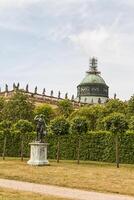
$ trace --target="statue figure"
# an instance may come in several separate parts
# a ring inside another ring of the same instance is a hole
[[[95,103],[94,102],[93,99],[92,97],[91,104]]]
[[[117,96],[115,92],[114,97],[115,100]]]
[[[44,87],[42,95],[43,94],[44,96],[46,91]]]
[[[58,95],[58,99],[60,99],[61,93],[59,90]]]
[[[65,99],[68,99],[68,93],[65,94]]]
[[[29,92],[29,85],[27,83],[26,88],[26,92]]]
[[[53,90],[51,90],[51,94],[50,92],[51,98],[53,95]]]
[[[98,98],[98,103],[101,104],[101,98]]]
[[[43,136],[46,135],[46,124],[44,118],[45,117],[41,114],[42,115],[36,115],[34,119],[36,123],[36,128],[37,136],[36,141],[40,142],[41,144],[43,141]]]
[[[37,87],[36,85],[34,93],[37,94]]]
[[[6,83],[5,87],[5,91],[8,92],[8,85]]]
[[[74,101],[74,96],[73,94],[71,100]]]
[[[85,96],[84,103],[87,103],[87,98]]]

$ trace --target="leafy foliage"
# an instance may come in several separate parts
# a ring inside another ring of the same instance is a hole
[[[76,116],[73,120],[72,118],[71,125],[71,132],[80,134],[85,133],[87,132],[88,128],[88,123],[86,119],[86,118],[79,116],[77,118]]]
[[[64,116],[65,118],[69,117],[69,116],[73,111],[73,106],[70,100],[67,99],[59,101],[58,107],[59,109],[60,114]]]
[[[134,130],[134,116],[132,116],[129,121],[128,124],[129,130]]]
[[[16,92],[6,104],[4,108],[4,112],[3,110],[6,119],[7,119],[14,122],[18,121],[20,119],[25,119],[31,121],[33,120],[33,114],[34,104],[29,100],[28,96],[27,96],[21,92]]]
[[[89,126],[90,130],[94,130],[96,129],[96,125],[99,118],[100,119],[103,115],[104,117],[106,110],[105,112],[105,107],[101,105],[95,105],[91,106],[87,106],[83,107],[78,110],[73,112],[70,118],[73,119],[75,117],[80,116],[86,118],[89,123]]]
[[[12,124],[11,121],[7,120],[3,120],[5,121],[0,122],[0,131],[3,131],[4,134],[9,134]]]
[[[5,100],[3,97],[0,97],[0,121],[4,120],[4,109],[6,101]]]
[[[50,119],[51,120],[55,117],[55,113],[53,108],[50,106],[46,104],[38,106],[35,108],[35,115],[40,115],[41,113],[44,117],[46,124],[50,123]]]
[[[130,118],[133,114],[134,117],[134,95],[133,95],[128,102],[128,108],[127,113],[128,111],[128,115]]]
[[[106,103],[105,107],[107,115],[112,113],[115,112],[126,114],[127,110],[127,104],[124,102],[118,99],[111,99]]]
[[[51,121],[50,125],[50,129],[52,132],[53,133],[56,135],[61,136],[59,135],[64,135],[69,133],[69,127],[70,127],[69,123],[64,117],[60,116],[61,117],[56,117],[55,119]]]
[[[17,121],[14,125],[15,130],[21,131],[19,132],[23,134],[24,134],[28,132],[32,132],[33,131],[33,127],[32,123],[27,120],[21,120]]]
[[[103,124],[104,129],[112,132],[116,134],[118,133],[122,133],[126,131],[128,126],[127,127],[127,123],[125,115],[124,115],[120,113],[113,113],[104,118],[102,122]]]

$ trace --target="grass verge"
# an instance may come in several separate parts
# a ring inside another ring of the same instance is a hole
[[[69,200],[69,199],[54,197],[56,196],[49,196],[41,195],[29,192],[22,192],[14,190],[8,189],[0,188],[0,200],[29,200],[27,199],[32,200]]]
[[[78,166],[75,161],[62,161],[58,164],[54,161],[50,161],[51,166],[38,167],[28,166],[25,159],[24,163],[17,159],[9,158],[4,161],[1,158],[0,163],[0,178],[12,179],[37,183],[44,184],[48,184],[62,186],[87,190],[91,190],[105,192],[117,193],[121,194],[134,195],[134,165],[121,165],[119,169],[113,164],[93,162],[82,162]]]

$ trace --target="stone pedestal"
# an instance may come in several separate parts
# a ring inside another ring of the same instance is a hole
[[[32,142],[34,143],[30,143],[30,159],[27,163],[30,165],[34,165],[39,166],[49,165],[49,161],[47,159],[47,148],[48,144],[46,143]]]

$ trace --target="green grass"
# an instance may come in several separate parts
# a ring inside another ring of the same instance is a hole
[[[0,177],[3,178],[18,180],[31,182],[44,184],[48,184],[62,186],[87,190],[92,190],[96,191],[116,193],[132,195],[134,196],[134,165],[121,165],[119,169],[117,169],[115,164],[102,163],[94,162],[82,162],[78,166],[75,161],[61,161],[58,165],[55,160],[50,161],[50,166],[38,167],[28,166],[25,159],[24,163],[17,159],[9,158],[4,161],[1,158],[0,163]]]
[[[41,195],[29,192],[25,192],[8,189],[0,188],[0,200],[29,200],[27,199],[32,200],[70,200],[65,198],[60,198],[53,196]]]

